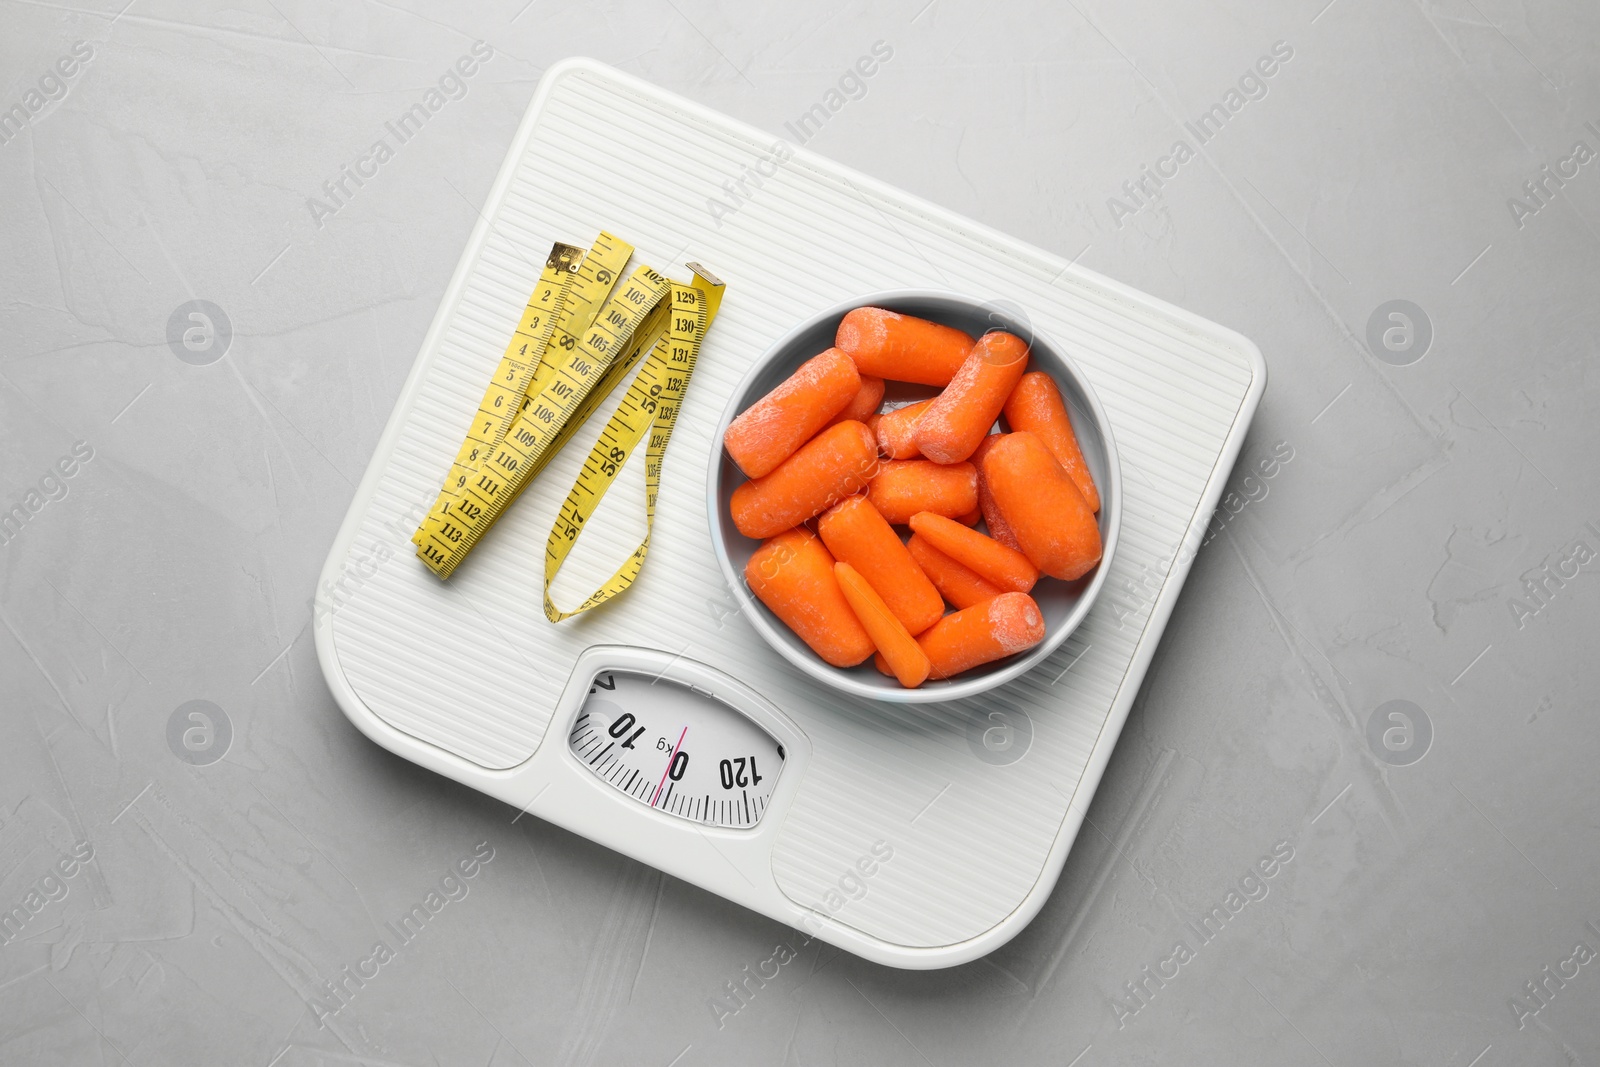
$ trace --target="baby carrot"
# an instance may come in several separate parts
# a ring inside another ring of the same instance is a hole
[[[873,662],[876,669],[881,673],[890,677],[894,677],[895,673],[881,652],[876,652],[873,657]]]
[[[866,580],[847,562],[835,562],[834,569],[836,578],[845,598],[901,685],[906,688],[916,688],[927,678],[930,668],[929,659],[896,615]]]
[[[931,398],[884,413],[877,424],[876,433],[879,451],[890,459],[907,459],[918,456],[914,436],[917,417],[933,402]]]
[[[1092,511],[1074,482],[1047,447],[1030,431],[1012,432],[989,450],[984,460],[985,477],[995,501],[1018,540],[1024,555],[1046,575],[1066,580],[1077,579],[1099,563],[1102,553],[1100,533]]]
[[[924,460],[889,460],[881,463],[868,488],[868,497],[890,524],[906,524],[915,513],[926,511],[952,518],[968,515],[977,505],[977,470],[969,463],[943,465]]]
[[[975,507],[972,511],[960,516],[957,516],[957,520],[967,527],[976,527],[983,519],[983,515],[980,508]]]
[[[1003,412],[1011,429],[1031,432],[1045,445],[1071,477],[1093,512],[1101,510],[1099,494],[1075,436],[1069,416],[1057,385],[1050,375],[1041,371],[1033,371],[1023,375],[1006,401]]]
[[[866,497],[857,495],[843,500],[821,516],[817,525],[817,532],[835,559],[848,564],[868,582],[910,634],[920,633],[939,619],[944,611],[943,601],[934,585],[922,571],[896,533]]]
[[[931,663],[930,677],[941,679],[1027,649],[1039,643],[1045,635],[1044,621],[1036,602],[1024,592],[1006,592],[997,597],[946,616],[918,638],[918,643]]]
[[[917,449],[926,457],[939,463],[950,463],[966,460],[989,432],[1009,396],[1027,367],[1028,345],[1019,336],[1001,331],[993,331],[980,338],[950,383],[917,419],[914,438]]]
[[[969,460],[977,470],[977,481],[978,503],[991,537],[1010,548],[1020,551],[1018,543],[1008,524],[996,505],[986,482],[982,460],[986,453],[1002,438],[1003,434],[990,434],[983,439],[973,453]]]
[[[958,609],[966,608],[999,595],[1005,591],[934,547],[919,534],[913,534],[906,546],[910,554],[933,584],[943,598]]]
[[[832,419],[829,424],[850,420],[867,422],[877,411],[885,390],[884,379],[860,374],[860,386],[855,396]]]
[[[751,592],[825,661],[836,667],[854,667],[872,654],[875,646],[840,589],[833,568],[834,561],[819,539],[804,529],[790,529],[764,542],[751,556],[744,570]]]
[[[993,584],[1007,591],[1028,592],[1037,580],[1039,571],[1027,556],[951,519],[928,512],[923,512],[910,517],[910,527],[933,546]],[[993,464],[993,451],[989,463]]]
[[[804,362],[793,374],[733,420],[724,435],[724,445],[740,469],[751,479],[759,478],[776,468],[857,396],[861,388],[861,379],[853,361],[834,347]]]
[[[971,336],[957,329],[875,307],[856,308],[845,315],[836,333],[835,345],[853,358],[862,373],[897,381],[943,386],[950,382],[975,343]]]
[[[864,424],[850,420],[825,429],[767,475],[739,485],[732,494],[729,508],[736,527],[747,537],[767,538],[808,520],[840,500],[863,489],[874,475],[878,461],[875,447]]]

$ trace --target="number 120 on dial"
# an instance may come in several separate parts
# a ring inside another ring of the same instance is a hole
[[[618,670],[597,673],[569,731],[569,747],[573,755],[602,781],[643,806],[696,823],[731,828],[753,828],[765,813],[786,758],[783,746],[735,708],[699,690],[668,679]]]

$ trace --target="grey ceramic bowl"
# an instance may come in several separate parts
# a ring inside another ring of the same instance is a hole
[[[1034,332],[1024,311],[1006,302],[982,302],[955,294],[923,290],[898,290],[865,295],[820,312],[791,329],[756,361],[730,398],[715,433],[719,442],[733,418],[776,386],[806,360],[831,347],[841,318],[855,307],[876,306],[954,326],[975,336],[1000,327],[1031,341],[1031,368],[1049,372],[1062,392],[1078,441],[1103,501],[1098,518],[1103,545],[1103,561],[1086,576],[1071,582],[1043,577],[1031,592],[1045,617],[1046,638],[1026,652],[979,667],[948,680],[930,680],[918,689],[906,689],[876,670],[871,661],[847,670],[828,665],[752,594],[744,578],[745,565],[760,543],[737,532],[729,513],[729,496],[746,478],[723,448],[712,453],[708,475],[708,503],[712,541],[722,570],[745,615],[776,652],[822,684],[858,697],[904,703],[936,702],[971,697],[1015,679],[1047,658],[1084,619],[1107,577],[1119,534],[1121,491],[1119,464],[1107,416],[1090,386],[1059,345]],[[891,385],[890,399],[914,400],[937,394],[932,387]]]

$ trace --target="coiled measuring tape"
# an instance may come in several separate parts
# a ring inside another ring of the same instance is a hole
[[[517,328],[497,368],[433,508],[413,536],[419,557],[438,577],[447,579],[497,518],[550,461],[630,371],[640,369],[598,439],[562,507],[546,544],[544,612],[552,623],[579,614],[620,593],[636,578],[648,549],[662,462],[703,339],[720,305],[724,284],[698,264],[689,264],[695,278],[688,284],[673,282],[646,266],[637,267],[620,287],[615,283],[632,255],[633,247],[604,231],[580,261],[577,247],[555,244]],[[550,599],[550,587],[587,521],[646,433],[647,533],[640,545],[604,585],[572,612],[562,612]]]

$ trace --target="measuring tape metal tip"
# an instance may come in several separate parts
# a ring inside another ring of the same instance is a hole
[[[557,242],[553,245],[546,264],[548,268],[556,269],[568,273],[576,273],[579,269],[585,253],[584,248]]]
[[[691,271],[704,279],[714,286],[723,286],[725,283],[721,281],[718,277],[700,263],[693,261],[689,261],[686,265]]]

